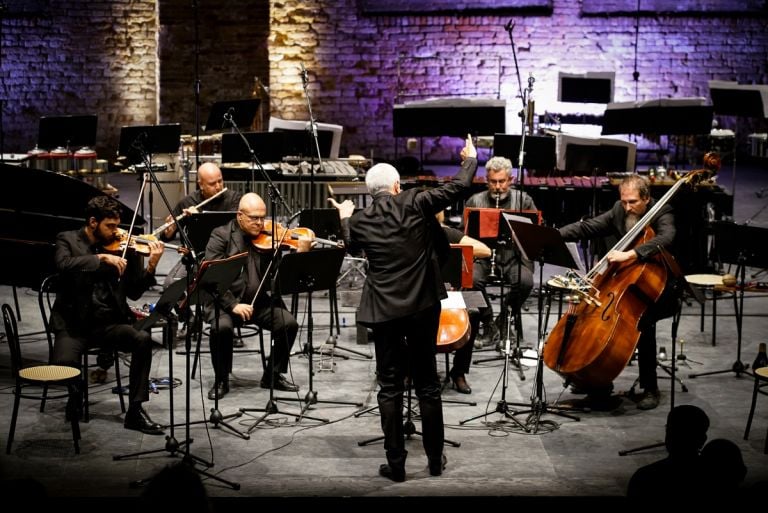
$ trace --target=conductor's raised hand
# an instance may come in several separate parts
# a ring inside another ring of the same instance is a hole
[[[352,201],[348,199],[343,201],[344,202],[339,203],[333,198],[328,198],[328,200],[332,205],[335,208],[339,211],[339,215],[341,219],[351,217],[354,212],[355,205]]]
[[[465,144],[460,153],[462,160],[464,160],[467,158],[477,158],[477,151],[472,139],[472,135],[468,134],[466,139]]]

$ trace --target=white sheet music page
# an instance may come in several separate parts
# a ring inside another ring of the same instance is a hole
[[[462,309],[466,308],[463,296],[460,291],[448,291],[448,297],[441,300],[441,309]]]

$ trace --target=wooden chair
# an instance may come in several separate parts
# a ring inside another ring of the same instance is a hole
[[[54,340],[50,327],[50,313],[58,281],[58,275],[54,274],[45,278],[42,283],[38,295],[38,301],[42,320],[49,347],[49,357],[52,357]],[[89,422],[89,370],[98,367],[98,363],[92,361],[91,358],[97,358],[105,350],[100,346],[94,346],[83,352],[82,359],[83,422]],[[119,352],[114,348],[111,353],[115,370],[115,378],[122,413],[126,413],[125,400],[122,393],[122,382],[119,363]]]
[[[30,365],[24,366],[16,319],[10,305],[2,304],[2,312],[6,335],[11,355],[11,368],[14,381],[14,403],[6,449],[6,453],[10,454],[16,426],[21,398],[43,401],[54,397],[48,395],[49,386],[62,385],[67,387],[69,400],[67,408],[74,404],[77,399],[76,384],[80,378],[81,370],[73,367],[54,365]],[[76,454],[80,452],[79,442],[80,438],[79,420],[77,415],[68,410],[72,431],[72,435]],[[27,392],[31,388],[39,388],[38,393]]]

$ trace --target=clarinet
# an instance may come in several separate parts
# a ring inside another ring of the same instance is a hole
[[[492,248],[491,263],[489,275],[489,278],[493,279],[497,278],[496,267],[496,247]],[[500,193],[495,193],[495,208],[499,210]]]

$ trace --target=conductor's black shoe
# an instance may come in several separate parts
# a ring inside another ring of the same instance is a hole
[[[295,384],[289,381],[283,376],[280,374],[276,374],[274,377],[274,389],[287,392],[295,392],[299,390],[299,387]],[[260,387],[269,389],[271,384],[268,377],[266,377],[261,380]]]
[[[397,470],[387,464],[381,464],[379,468],[379,475],[386,478],[396,482],[405,482],[405,469],[399,469]]]
[[[429,460],[429,472],[431,476],[440,476],[447,465],[447,457],[443,453],[439,461]]]
[[[645,390],[640,396],[639,400],[637,403],[637,408],[643,410],[648,410],[656,408],[658,406],[660,398],[660,394],[659,390]]]
[[[139,431],[145,434],[156,435],[161,435],[165,434],[160,425],[152,421],[143,408],[139,407],[135,408],[129,408],[125,418],[124,424],[124,428]]]
[[[229,387],[228,382],[223,382],[216,385],[214,385],[208,392],[207,396],[209,400],[215,400],[218,394],[218,399],[222,399],[229,391]]]

